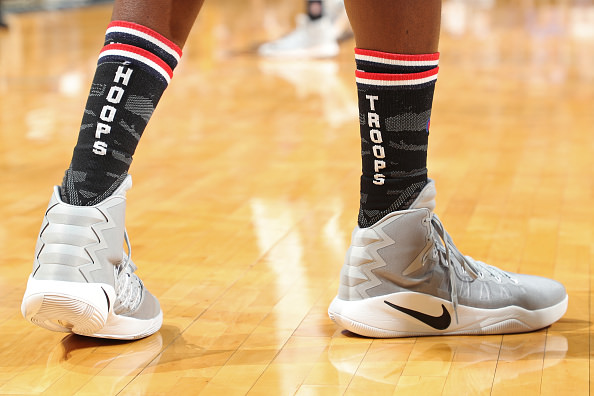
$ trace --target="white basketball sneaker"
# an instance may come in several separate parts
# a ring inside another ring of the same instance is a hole
[[[259,55],[272,58],[324,58],[336,56],[339,52],[339,47],[335,30],[329,17],[325,16],[315,20],[311,20],[307,15],[299,15],[297,19],[297,27],[290,33],[274,41],[262,44],[258,49]]]
[[[30,275],[21,308],[24,317],[36,325],[55,331],[70,332],[87,336],[128,340],[142,338],[154,333],[162,326],[162,313],[158,300],[147,291],[142,282],[134,273],[136,268],[130,257],[130,245],[124,226],[126,200],[125,193],[133,185],[129,175],[117,190],[108,198],[95,206],[75,206],[64,203],[60,197],[60,187],[55,187],[43,220],[36,247],[32,274]],[[128,253],[124,253],[124,241],[128,247]]]
[[[561,283],[541,277],[509,273],[461,254],[456,247],[433,210],[435,206],[435,184],[430,180],[409,210],[397,211],[389,214],[369,228],[355,228],[342,270],[338,295],[329,306],[329,316],[340,326],[354,333],[370,337],[394,337],[454,334],[499,334],[531,331],[548,326],[562,317],[567,309],[568,297]]]

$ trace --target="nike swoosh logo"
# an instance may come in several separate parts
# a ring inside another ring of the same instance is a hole
[[[433,316],[414,310],[413,310],[393,304],[387,301],[384,301],[387,305],[416,319],[437,330],[445,330],[450,326],[451,322],[451,316],[446,308],[442,303],[442,314],[439,316]]]
[[[110,301],[109,297],[107,293],[103,287],[101,287],[102,291],[103,291],[107,301],[107,306],[109,312],[110,306]]]

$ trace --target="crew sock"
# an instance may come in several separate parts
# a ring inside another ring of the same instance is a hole
[[[427,183],[427,149],[431,111],[435,84],[437,78],[439,54],[408,55],[387,53],[356,48],[355,53],[357,67],[356,78],[359,100],[362,165],[360,208],[358,222],[360,227],[370,227],[390,212],[407,209]]]
[[[106,34],[104,46],[99,56],[97,67],[84,113],[77,142],[69,169],[65,172],[61,192],[63,202],[80,206],[97,204],[112,194],[126,177],[137,145],[148,122],[161,96],[171,80],[173,71],[180,59],[182,53],[179,47],[160,34],[144,26],[124,21],[114,21],[109,24]]]

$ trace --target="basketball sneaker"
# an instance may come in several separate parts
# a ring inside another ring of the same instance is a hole
[[[340,326],[356,334],[371,337],[396,337],[453,334],[496,334],[526,332],[546,327],[561,318],[567,309],[568,297],[564,287],[556,281],[540,277],[510,273],[463,255],[459,252],[437,216],[433,213],[436,193],[434,183],[429,181],[409,210],[392,212],[369,228],[355,228],[341,273],[338,295],[329,306],[329,316]]]
[[[32,273],[29,278],[21,308],[24,317],[36,325],[55,331],[70,332],[87,336],[128,340],[142,338],[154,333],[162,326],[162,313],[158,300],[147,291],[143,283],[133,272],[137,269],[131,259],[130,243],[124,226],[126,199],[126,191],[133,185],[129,175],[111,196],[94,206],[75,206],[64,203],[60,196],[60,187],[55,187],[43,220],[36,246]],[[124,241],[128,249],[124,252]]]
[[[324,12],[329,18],[334,31],[334,35],[337,41],[342,41],[350,38],[354,35],[346,11],[343,0],[324,0],[323,4],[324,8]]]
[[[297,26],[295,30],[288,34],[274,41],[262,44],[258,49],[258,54],[265,57],[278,58],[324,58],[336,56],[339,52],[339,46],[334,28],[329,17],[325,16],[315,20],[311,20],[307,15],[299,15],[297,19]]]

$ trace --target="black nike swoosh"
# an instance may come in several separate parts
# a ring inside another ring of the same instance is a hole
[[[433,328],[437,330],[445,330],[450,326],[451,322],[451,316],[446,308],[442,303],[442,314],[439,316],[433,316],[417,311],[402,307],[391,303],[387,301],[384,301],[387,305],[399,311],[411,316]]]
[[[107,300],[107,306],[109,312],[110,306],[110,301],[109,297],[107,293],[103,288],[104,287],[101,287],[102,291],[103,291],[105,296]]]

